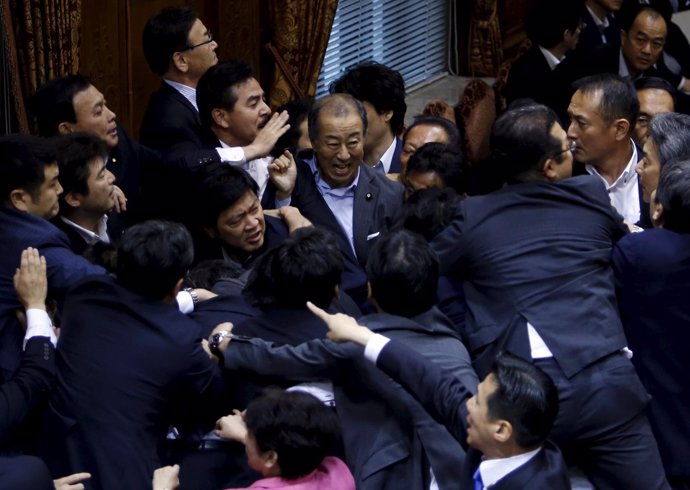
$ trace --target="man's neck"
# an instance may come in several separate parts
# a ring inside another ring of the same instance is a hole
[[[634,66],[631,66],[627,59],[623,57],[624,62],[632,80],[636,79],[640,76],[641,72],[633,67]]]
[[[104,215],[94,216],[89,213],[84,213],[77,211],[72,212],[63,212],[62,214],[65,218],[81,227],[94,233],[98,235],[99,229],[99,224]]]
[[[170,81],[182,84],[192,88],[197,88],[198,79],[193,78],[188,76],[184,73],[176,72],[168,72],[162,77]]]
[[[566,54],[569,50],[569,48],[564,44],[566,43],[559,43],[559,44],[551,48],[545,48],[559,60],[563,60],[562,59]]]
[[[225,130],[219,126],[213,125],[211,129],[217,139],[230,147],[243,147],[249,145],[239,141],[230,134]]]
[[[611,186],[622,174],[629,163],[633,153],[632,145],[628,139],[627,145],[625,146],[621,145],[620,148],[605,161],[601,163],[592,165],[597,171],[606,181]]]
[[[365,163],[370,166],[374,166],[379,163],[379,162],[386,151],[388,149],[395,139],[395,135],[391,132],[385,135],[378,140],[373,147],[365,149],[364,160]]]
[[[593,13],[602,21],[607,17],[609,11],[604,8],[600,5],[590,0],[586,0],[586,4]]]

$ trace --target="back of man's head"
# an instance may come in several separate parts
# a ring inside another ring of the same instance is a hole
[[[630,131],[633,130],[639,109],[639,101],[634,86],[628,81],[615,74],[598,74],[579,79],[573,85],[575,90],[581,92],[584,97],[598,99],[598,112],[604,122],[609,125],[618,119],[625,119],[630,123]]]
[[[184,277],[192,263],[194,253],[192,239],[185,227],[178,223],[159,221],[147,221],[128,228],[122,235],[117,254],[117,276],[120,283],[126,288],[150,299],[162,300],[173,294],[178,283]]]
[[[148,20],[144,28],[142,39],[144,55],[151,70],[156,74],[160,76],[164,75],[169,69],[172,61],[172,57],[175,52],[185,49],[188,45],[189,32],[199,15],[189,6],[173,6],[165,8]]]
[[[395,230],[380,236],[370,251],[366,269],[371,291],[371,296],[381,310],[390,314],[406,317],[413,317],[426,311],[435,305],[439,274],[439,265],[437,256],[421,235],[405,230]]]
[[[202,125],[207,128],[212,127],[213,123],[212,110],[220,108],[232,111],[237,100],[236,87],[253,77],[252,67],[244,61],[237,60],[218,64],[209,68],[200,79],[197,85],[197,104]]]
[[[532,449],[542,444],[548,436],[558,412],[558,391],[550,377],[535,365],[518,357],[504,353],[497,358],[490,375],[493,375],[496,385],[495,391],[487,398],[488,412],[489,417],[494,420],[503,419],[509,421],[513,430],[513,439],[519,447],[527,450]]]
[[[398,222],[398,226],[423,236],[429,242],[450,224],[460,202],[462,198],[451,188],[429,188],[420,190],[412,194],[405,203],[403,207],[402,215]]]
[[[454,148],[448,145],[441,143],[426,143],[415,152],[410,159],[406,171],[406,176],[410,178],[410,174],[415,172],[422,173],[434,173],[443,181],[443,186],[452,188],[460,194],[467,192],[464,157],[459,148]]]
[[[43,136],[50,137],[59,134],[59,125],[63,122],[77,123],[73,100],[76,94],[88,89],[91,84],[88,79],[80,75],[69,75],[64,77],[52,79],[41,86],[31,98],[29,102],[30,111],[36,119],[39,133]]]
[[[342,94],[338,93],[321,98],[315,101],[308,115],[308,130],[311,141],[317,141],[319,137],[319,121],[322,115],[327,114],[332,115],[338,118],[350,116],[352,114],[358,114],[363,123],[363,133],[366,134],[367,128],[367,119],[365,110],[362,104],[359,100],[348,94]]]
[[[322,308],[327,308],[335,297],[344,266],[341,252],[335,239],[328,231],[313,227],[307,227],[296,230],[279,246],[267,252],[255,263],[243,294],[249,304],[265,309],[280,307],[287,308],[304,308],[308,300]]]
[[[562,142],[558,141],[551,133],[553,126],[558,123],[558,119],[554,111],[543,105],[527,105],[506,111],[495,122],[492,130],[490,142],[491,150],[489,164],[493,170],[502,174],[507,181],[519,180],[516,177],[529,173],[540,173],[546,159],[553,155],[556,159],[562,148]]]
[[[405,87],[404,80],[399,72],[377,62],[364,62],[351,68],[340,78],[331,85],[331,93],[346,93],[363,102],[369,102],[379,114],[389,111],[393,111],[393,115],[389,122],[393,134],[398,134],[402,132],[404,125],[404,119],[407,107],[405,100]]]
[[[64,198],[71,193],[77,193],[85,196],[89,194],[88,180],[91,172],[91,165],[97,157],[105,160],[108,155],[108,148],[100,138],[86,133],[73,133],[55,138],[55,142],[60,173],[59,178],[60,183],[63,188],[63,192],[60,197],[61,210],[65,205]]]
[[[0,196],[5,206],[11,207],[10,196],[13,191],[19,189],[26,191],[34,200],[38,198],[39,189],[45,179],[45,167],[56,162],[56,152],[53,143],[41,137],[19,134],[11,134],[0,138]]]
[[[662,220],[663,228],[679,233],[690,233],[690,160],[687,159],[669,162],[662,168],[659,182],[656,192],[655,202],[662,206]]]
[[[579,2],[572,0],[562,0],[558,2],[551,0],[537,0],[528,11],[525,18],[525,27],[528,38],[534,43],[548,49],[553,48],[564,41],[564,31],[569,30],[572,34],[577,30],[581,20],[581,8]]]

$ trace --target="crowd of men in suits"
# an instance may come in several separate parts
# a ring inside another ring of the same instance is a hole
[[[191,7],[168,7],[148,20],[143,33],[144,54],[162,84],[150,99],[137,141],[120,126],[99,88],[76,74],[48,81],[30,100],[40,136],[11,135],[0,138],[0,244],[0,486],[11,488],[235,488],[255,484],[261,488],[319,488],[319,482],[364,489],[569,488],[577,471],[596,489],[686,489],[690,487],[690,392],[683,380],[688,367],[684,350],[690,318],[690,117],[681,113],[690,90],[690,72],[664,0],[648,2],[601,0],[558,2],[536,0],[525,23],[534,46],[513,64],[504,93],[511,104],[492,126],[490,158],[473,168],[464,161],[461,132],[453,121],[424,115],[405,128],[405,84],[398,71],[371,61],[350,68],[331,86],[331,95],[272,111],[249,65],[241,61],[218,62],[214,37]],[[311,448],[299,462],[283,449],[322,440],[312,419],[311,435],[272,445],[272,438],[288,437],[269,423],[306,427],[310,396],[329,407],[323,420],[335,413],[342,435],[339,446]],[[269,386],[310,393],[291,402],[260,395]],[[246,426],[239,411],[251,406]],[[227,435],[240,423],[242,437]]]

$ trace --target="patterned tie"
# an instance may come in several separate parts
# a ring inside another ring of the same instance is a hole
[[[474,490],[484,490],[484,487],[479,468],[478,467],[473,476],[474,484]]]

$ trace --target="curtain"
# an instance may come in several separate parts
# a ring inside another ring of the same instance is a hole
[[[277,107],[296,98],[314,96],[318,77],[325,54],[338,2],[337,0],[270,0],[270,15],[273,38],[269,46],[276,62],[274,79],[270,91],[270,106]]]
[[[471,77],[492,77],[496,76],[503,57],[501,36],[499,23],[497,15],[497,0],[474,0],[474,6],[470,24],[469,43],[469,65]]]
[[[14,68],[17,72],[16,77],[19,81],[17,92],[18,114],[26,119],[25,101],[43,83],[53,78],[76,73],[79,67],[79,59],[81,12],[81,0],[9,0],[11,8],[11,15],[16,45],[14,56],[17,62]]]

